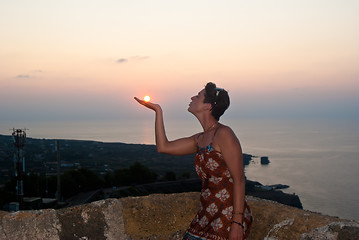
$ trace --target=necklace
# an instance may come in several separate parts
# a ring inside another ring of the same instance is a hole
[[[207,132],[214,128],[216,126],[217,122],[214,123],[214,124],[207,129],[206,130],[205,129],[203,133]]]

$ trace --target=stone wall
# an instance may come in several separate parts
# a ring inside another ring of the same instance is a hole
[[[74,239],[78,240],[93,239],[99,240],[104,239],[121,239],[125,240],[144,239],[180,239],[197,211],[199,197],[199,193],[182,193],[178,194],[155,194],[143,197],[132,197],[117,199],[108,199],[69,208],[56,210],[52,209],[29,211],[21,211],[13,213],[0,212],[0,239],[8,240],[19,239],[54,239],[69,240]],[[271,240],[298,239],[306,240],[315,239],[331,239],[352,240],[359,239],[359,222],[350,221],[302,210],[266,200],[248,197],[248,201],[252,209],[254,217],[250,238],[254,240],[261,239]]]

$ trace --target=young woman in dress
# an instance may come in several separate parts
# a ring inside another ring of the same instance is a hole
[[[188,109],[199,121],[204,131],[188,137],[182,138],[172,141],[168,141],[165,131],[163,117],[163,113],[160,105],[149,102],[146,102],[135,97],[138,102],[155,112],[155,133],[156,145],[158,152],[175,155],[186,155],[196,153],[195,160],[195,168],[198,175],[202,181],[202,188],[200,198],[200,208],[185,234],[183,240],[204,239],[216,239],[220,240],[224,239],[237,240],[247,239],[252,219],[252,215],[245,199],[245,180],[243,166],[243,157],[240,142],[230,127],[224,125],[218,122],[222,115],[229,106],[229,99],[228,92],[223,89],[219,88],[213,83],[209,83],[196,95],[192,97]]]

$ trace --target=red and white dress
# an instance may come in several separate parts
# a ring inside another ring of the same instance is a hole
[[[233,180],[227,166],[221,153],[214,149],[212,143],[206,147],[198,151],[195,157],[195,169],[202,182],[202,188],[200,196],[200,208],[185,234],[183,240],[203,240],[207,239],[224,240],[229,238],[233,209]],[[249,207],[245,200],[244,217],[243,221],[244,231],[244,239],[247,239],[249,233],[249,229],[252,222],[252,215]]]

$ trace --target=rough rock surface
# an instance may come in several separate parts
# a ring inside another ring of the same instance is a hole
[[[19,239],[57,239],[62,240],[81,239],[121,239],[125,240],[144,239],[180,239],[197,211],[199,203],[199,193],[164,194],[155,194],[143,197],[131,197],[119,199],[109,199],[69,208],[57,210],[52,209],[33,211],[22,211],[11,213],[0,211],[0,239],[8,240]],[[348,239],[352,240],[359,239],[359,222],[346,220],[298,209],[270,201],[252,197],[248,197],[248,201],[252,209],[254,219],[250,236],[252,240],[262,239],[271,240],[299,239],[304,240],[338,239],[343,240]]]

